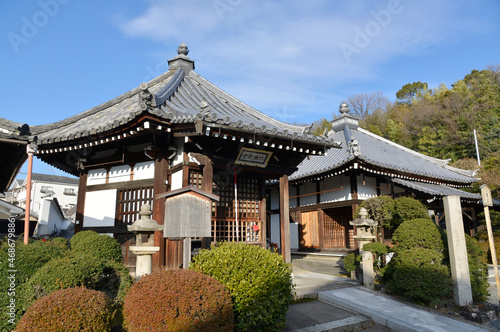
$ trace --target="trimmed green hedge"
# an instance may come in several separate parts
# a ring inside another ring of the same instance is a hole
[[[15,242],[2,242],[0,250],[0,290],[0,306],[5,309],[10,303],[11,298],[16,298],[16,303],[15,318],[11,316],[10,310],[0,310],[0,331],[9,331],[13,326],[7,319],[14,318],[14,323],[19,320],[24,312],[25,305],[20,295],[25,287],[25,283],[45,264],[49,261],[54,258],[62,257],[69,254],[69,249],[61,244],[58,240],[54,241],[32,241],[25,246],[22,239]],[[7,272],[14,269],[16,273]],[[6,278],[11,276],[15,278]]]
[[[101,235],[93,231],[82,231],[73,236],[70,241],[71,249],[74,254],[78,254],[79,253],[92,255],[100,259],[104,259],[117,262],[122,262],[121,245],[114,239],[107,235]]]
[[[233,307],[230,294],[220,282],[199,272],[188,270],[166,270],[144,276],[132,286],[125,299],[123,308],[124,324],[128,331],[233,331],[234,322],[233,313]]]
[[[104,293],[84,288],[70,288],[57,291],[36,301],[23,316],[16,327],[16,332],[48,331],[53,332],[66,332],[97,331],[103,332],[110,331],[111,327],[112,313],[112,308],[110,300]]]
[[[226,242],[207,250],[203,250],[193,258],[193,262],[189,268],[203,273],[216,279],[225,285],[230,292],[234,306],[235,326],[243,331],[280,331],[285,327],[286,315],[294,294],[294,287],[291,276],[292,270],[291,265],[284,262],[282,256],[262,248],[247,244]]]
[[[429,219],[420,218],[406,221],[399,226],[394,233],[392,239],[395,251],[419,248],[433,249],[439,252],[444,252],[445,248],[445,236],[443,231],[434,223]]]
[[[131,286],[132,280],[126,268],[121,264],[116,262],[108,261],[93,256],[80,254],[68,257],[54,259],[49,262],[39,269],[27,283],[23,294],[23,298],[27,307],[40,298],[60,289],[62,289],[82,286],[91,289],[102,291],[117,302],[122,302],[127,289]]]
[[[447,266],[442,264],[444,258],[443,254],[431,249],[418,248],[414,249],[399,250],[390,262],[386,275],[390,275],[391,279],[388,285],[388,290],[393,293],[419,304],[440,304],[443,300],[452,296],[452,285],[449,270]]]

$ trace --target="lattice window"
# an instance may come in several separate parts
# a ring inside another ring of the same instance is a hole
[[[202,174],[200,171],[190,170],[189,173],[189,185],[190,185],[199,189],[203,188],[202,187]]]
[[[239,176],[238,181],[238,189],[237,193],[238,199],[238,221],[236,221],[236,208],[234,203],[235,195],[234,183],[230,182],[217,181],[213,193],[221,197],[219,202],[213,202],[212,207],[212,240],[216,242],[225,241],[260,242],[260,236],[261,222],[259,219],[259,183],[258,179]]]
[[[150,204],[151,208],[153,207],[153,187],[140,187],[142,188],[127,189],[123,189],[118,191],[117,204],[117,219],[120,224],[127,224],[127,225],[132,223],[140,218],[139,213],[141,206],[146,203]]]

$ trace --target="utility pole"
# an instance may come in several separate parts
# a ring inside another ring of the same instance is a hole
[[[475,145],[477,157],[478,162],[479,166],[481,166],[480,155],[479,157],[478,143],[477,138],[476,129],[473,130],[474,135]]]

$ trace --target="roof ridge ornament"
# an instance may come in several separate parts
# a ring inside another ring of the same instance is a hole
[[[349,111],[350,111],[347,103],[342,103],[339,108],[339,112],[343,115],[349,113]]]
[[[184,43],[181,43],[178,47],[177,51],[178,55],[173,58],[175,59],[168,60],[169,68],[169,70],[174,70],[180,67],[184,70],[187,75],[192,69],[193,71],[195,67],[194,65],[194,61],[193,61],[187,56],[189,52],[188,46]]]

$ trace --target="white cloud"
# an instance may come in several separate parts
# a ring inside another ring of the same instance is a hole
[[[303,109],[309,105],[315,107],[326,101],[317,94],[338,89],[346,82],[376,80],[380,66],[397,57],[429,52],[443,44],[452,43],[466,33],[477,33],[486,28],[482,23],[459,12],[457,8],[465,5],[459,1],[429,1],[390,0],[382,2],[350,1],[286,1],[260,2],[240,0],[188,1],[168,1],[151,0],[147,9],[136,17],[132,18],[121,17],[119,27],[128,35],[172,43],[186,42],[192,51],[190,55],[196,62],[198,71],[211,80],[217,77],[219,85],[231,86],[234,95],[254,106],[264,103],[272,110],[280,110],[282,117],[302,119]],[[342,98],[333,94],[327,98]],[[348,53],[345,45],[351,45]]]

